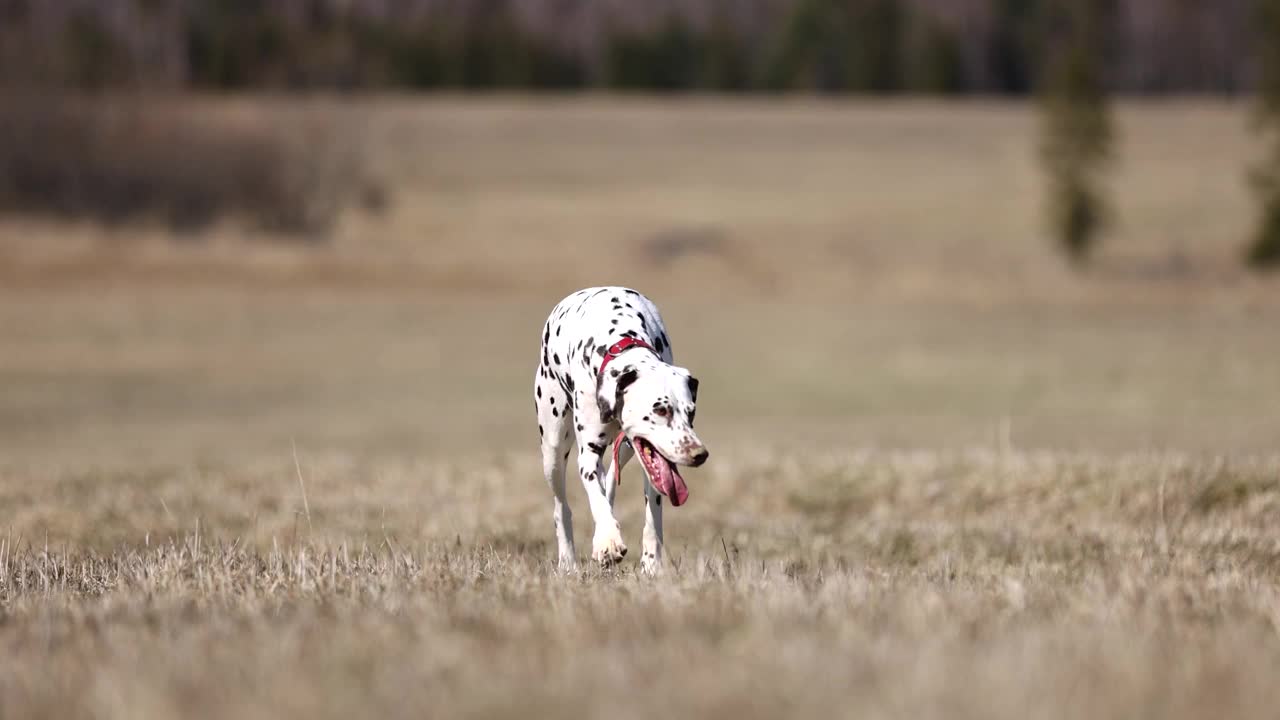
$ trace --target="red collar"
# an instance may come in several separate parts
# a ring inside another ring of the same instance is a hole
[[[637,338],[628,336],[623,338],[608,348],[601,362],[598,375],[602,377],[606,367],[610,362],[624,351],[633,347],[643,347],[657,354],[655,350],[646,342]]]

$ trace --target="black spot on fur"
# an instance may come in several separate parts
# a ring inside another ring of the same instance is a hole
[[[543,426],[539,423],[538,428],[538,429],[540,437],[544,437],[544,430]]]
[[[648,422],[650,419],[651,418],[647,415],[646,415],[641,419],[645,422]]]
[[[561,361],[558,354],[554,354],[553,357],[553,361],[555,365],[559,365]]]
[[[548,323],[544,328],[544,336],[543,340],[544,344],[549,342],[550,338],[550,324]]]
[[[615,296],[610,299],[614,303],[619,303],[620,301],[619,297]]]
[[[587,445],[591,452],[598,456],[603,455],[607,446],[605,444],[590,442]]]
[[[553,415],[553,417],[559,417],[559,413],[557,409],[553,407],[552,411]]]
[[[577,424],[576,428],[580,433],[583,429],[584,431],[584,426],[581,424]]]
[[[607,435],[606,434],[605,432],[601,432],[598,434],[598,438],[603,438]]]
[[[615,326],[618,325],[618,319],[614,318],[616,319],[611,320],[611,325]]]
[[[560,336],[561,332],[562,326],[557,326],[555,334],[558,338]]]
[[[658,353],[663,353],[665,345],[662,339],[660,338],[656,339],[654,344],[656,349]]]
[[[542,390],[540,385],[538,385],[536,389],[536,395],[538,399],[542,398]]]

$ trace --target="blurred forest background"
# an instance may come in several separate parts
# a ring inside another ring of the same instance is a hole
[[[238,0],[3,0],[0,4],[0,72],[7,83],[48,83],[86,88],[121,87],[229,89],[254,88],[472,88],[703,90],[734,92],[809,90],[819,92],[1028,94],[1044,73],[1046,36],[1054,22],[1049,10],[1058,0],[660,0],[653,2],[558,0],[277,0],[267,3]],[[1254,0],[1105,0],[1105,73],[1108,87],[1133,94],[1188,93],[1235,95],[1256,85],[1253,47],[1260,43]]]

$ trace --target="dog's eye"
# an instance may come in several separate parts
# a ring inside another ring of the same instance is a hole
[[[654,413],[660,417],[666,417],[670,414],[666,407],[659,407],[654,410]]]

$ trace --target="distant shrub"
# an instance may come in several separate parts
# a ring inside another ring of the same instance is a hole
[[[345,153],[330,127],[231,123],[173,103],[93,99],[10,93],[0,96],[0,211],[97,220],[110,223],[138,220],[162,221],[177,229],[196,230],[222,217],[234,217],[271,231],[317,237],[327,230],[341,208],[368,189],[352,153]]]

